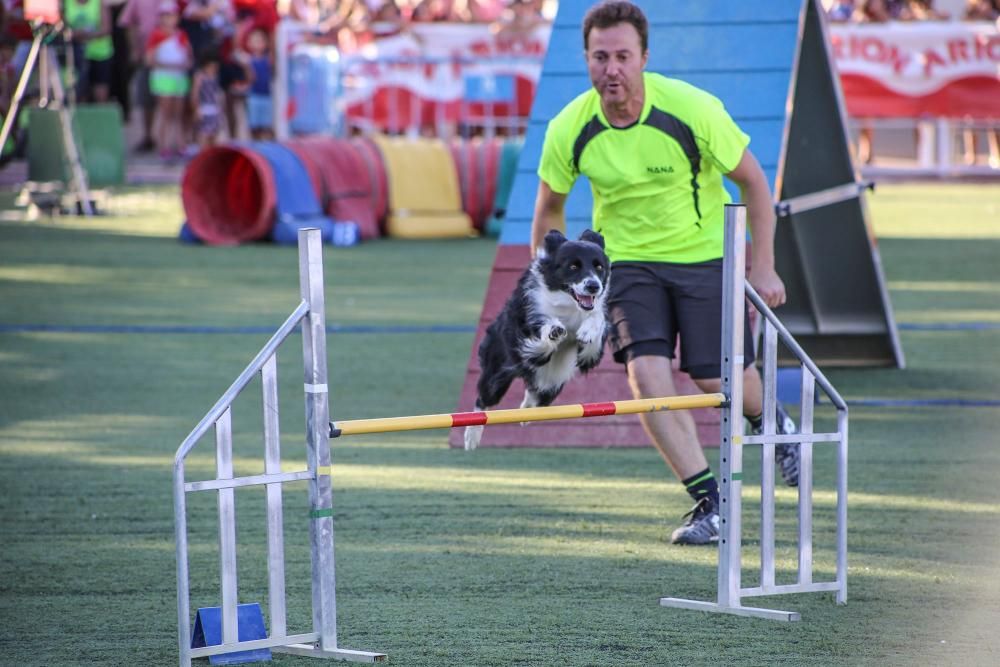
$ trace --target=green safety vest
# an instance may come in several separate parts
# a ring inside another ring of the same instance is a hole
[[[76,0],[65,0],[64,12],[66,24],[71,28],[96,30],[101,26],[102,8],[102,0],[87,0],[82,5]],[[108,35],[87,41],[84,50],[84,56],[88,59],[98,61],[110,59],[114,52],[112,37]]]

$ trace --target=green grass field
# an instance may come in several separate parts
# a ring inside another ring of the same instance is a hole
[[[839,607],[827,593],[747,600],[749,604],[801,611],[803,621],[791,624],[659,608],[661,595],[707,599],[715,595],[715,549],[671,547],[666,538],[690,503],[652,450],[451,450],[444,430],[334,441],[339,633],[341,647],[385,652],[397,665],[1000,665],[1000,448],[998,407],[855,407],[851,410],[849,602]],[[216,248],[184,246],[174,239],[181,214],[176,188],[129,190],[114,197],[108,218],[21,222],[10,212],[0,223],[0,652],[2,665],[169,665],[177,662],[176,602],[171,475],[174,450],[298,302],[296,249],[264,245]],[[986,323],[981,329],[900,331],[908,369],[829,370],[828,376],[849,402],[864,399],[996,399],[1000,383],[1000,192],[995,185],[882,185],[869,200],[897,321],[904,324]],[[473,325],[478,317],[496,247],[490,239],[443,242],[381,241],[350,249],[325,249],[329,325]],[[452,411],[457,403],[472,333],[330,334],[331,410],[339,419]],[[305,483],[285,489],[290,631],[310,630]],[[193,608],[219,604],[215,495],[190,495]],[[262,490],[238,491],[240,601],[267,601]],[[296,335],[279,355],[284,452],[294,469],[302,461],[301,348]],[[262,472],[259,392],[254,384],[234,405],[237,474]],[[818,453],[816,501],[817,578],[832,577],[833,457]],[[794,493],[779,488],[779,581],[794,572]],[[748,471],[744,581],[752,581],[756,554],[753,476]],[[106,332],[108,326],[219,327],[222,333]],[[190,458],[189,475],[212,476],[215,456],[208,438]],[[275,665],[313,665],[307,658],[275,656]],[[62,329],[18,330],[13,325],[51,325]]]

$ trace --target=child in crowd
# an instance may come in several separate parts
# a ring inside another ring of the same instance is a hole
[[[158,25],[150,34],[145,48],[147,64],[150,68],[150,93],[156,97],[156,135],[161,157],[171,160],[182,156],[185,145],[183,126],[183,115],[190,88],[188,73],[192,59],[191,47],[187,37],[178,27],[179,21],[178,8],[173,0],[163,0],[158,7]]]
[[[199,55],[191,90],[191,102],[195,117],[195,130],[198,143],[201,148],[212,147],[216,142],[221,129],[223,94],[219,81],[220,59],[218,52],[212,48],[207,48]]]
[[[273,112],[271,92],[271,83],[273,71],[272,58],[269,35],[263,27],[254,27],[246,36],[245,44],[249,57],[249,64],[253,76],[247,101],[247,113],[249,129],[254,140],[269,140],[273,138]]]

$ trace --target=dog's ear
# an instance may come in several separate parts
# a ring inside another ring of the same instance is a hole
[[[561,245],[567,241],[566,237],[558,230],[551,230],[546,235],[544,239],[544,247],[546,256],[550,257],[554,257],[557,250]]]
[[[582,241],[587,241],[595,244],[604,249],[605,247],[605,242],[602,235],[592,230],[588,229],[581,234],[580,239]]]

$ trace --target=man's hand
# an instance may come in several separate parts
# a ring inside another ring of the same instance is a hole
[[[752,265],[748,279],[751,285],[767,305],[772,309],[784,304],[786,300],[785,286],[773,267],[761,267]]]

